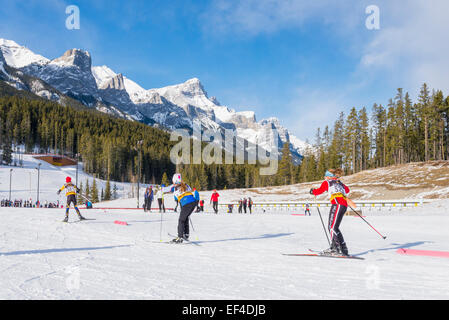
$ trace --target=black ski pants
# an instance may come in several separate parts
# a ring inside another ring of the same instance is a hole
[[[179,216],[178,225],[178,237],[183,237],[184,235],[188,236],[189,234],[189,216],[191,215],[195,208],[197,204],[196,202],[192,202],[180,207],[182,208]]]
[[[330,236],[332,245],[338,247],[345,243],[343,236],[339,228],[342,220],[347,210],[346,206],[339,204],[332,204],[329,215],[329,219],[328,226]]]

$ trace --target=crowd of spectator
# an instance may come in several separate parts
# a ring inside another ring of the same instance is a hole
[[[59,208],[60,206],[59,200],[55,202],[51,202],[45,201],[46,202],[42,203],[39,201],[33,202],[32,199],[28,200],[19,199],[11,200],[11,201],[8,199],[4,199],[0,201],[0,206],[3,207],[8,207],[29,208],[40,208],[38,207],[45,208]]]

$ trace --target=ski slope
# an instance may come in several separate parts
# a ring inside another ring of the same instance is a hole
[[[31,155],[24,154],[23,157],[23,166],[10,166],[0,165],[0,199],[9,199],[10,181],[10,169],[12,169],[11,176],[11,200],[19,199],[28,200],[31,198],[34,204],[37,200],[38,182],[38,171],[37,169],[40,163],[39,180],[39,199],[42,205],[45,201],[52,202],[61,201],[59,202],[66,203],[63,195],[58,196],[56,192],[61,188],[64,183],[67,176],[72,178],[74,184],[76,180],[76,166],[63,166],[65,167],[54,166],[44,161],[36,159]],[[111,181],[111,190],[115,182],[118,190],[117,195],[120,198],[128,198],[132,191],[132,185],[129,183],[124,183]],[[80,163],[78,169],[78,186],[82,183],[85,188],[87,180],[92,188],[94,177],[86,173],[82,169],[82,163]],[[96,178],[97,188],[100,194],[102,188],[105,189],[106,185],[106,181]],[[13,156],[18,164],[19,155],[14,153]],[[144,190],[144,185],[142,185],[141,196],[143,196]]]
[[[168,232],[175,233],[179,213],[145,213],[141,211],[120,209],[108,210],[81,210],[84,216],[95,220],[65,224],[61,222],[64,216],[64,209],[0,208],[0,271],[1,276],[0,299],[254,299],[449,299],[449,259],[445,258],[401,255],[396,252],[398,248],[449,251],[449,216],[447,212],[448,200],[440,200],[422,207],[388,212],[367,212],[366,219],[388,237],[384,241],[358,217],[345,216],[341,228],[351,253],[366,259],[362,261],[308,257],[285,257],[280,253],[304,253],[308,248],[325,249],[327,243],[317,211],[313,208],[311,217],[293,215],[285,213],[232,214],[196,213],[192,215],[195,232],[191,231],[191,238],[197,243],[176,245],[160,243],[160,239],[169,240]],[[134,207],[135,199],[121,199],[115,207]],[[128,226],[114,224],[115,220],[126,221]],[[71,209],[70,221],[77,221],[76,215]],[[320,211],[327,219],[327,211]]]

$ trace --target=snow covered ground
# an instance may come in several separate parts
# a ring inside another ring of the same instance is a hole
[[[0,299],[286,299],[449,299],[449,259],[442,258],[401,255],[395,252],[398,248],[449,251],[449,227],[448,200],[440,200],[418,208],[367,215],[366,219],[388,237],[384,241],[359,218],[348,216],[343,219],[342,228],[351,253],[364,258],[364,261],[309,257],[286,257],[280,253],[305,253],[308,248],[323,249],[328,245],[317,212],[313,209],[311,217],[296,216],[286,213],[230,214],[196,213],[192,215],[195,232],[191,231],[191,237],[197,244],[172,245],[159,242],[170,239],[167,233],[176,233],[178,214],[172,212],[161,215],[155,212],[149,213],[133,210],[81,210],[86,217],[97,219],[78,223],[61,223],[65,211],[61,209],[0,208],[0,272],[1,276]],[[135,199],[117,201],[123,206],[133,207]],[[114,224],[115,220],[127,221],[128,226]],[[71,221],[77,220],[72,208]]]
[[[82,210],[83,215],[96,220],[65,224],[61,222],[64,216],[64,209],[0,208],[0,299],[270,299],[449,299],[449,258],[400,255],[396,251],[400,248],[441,251],[449,251],[449,200],[442,200],[416,207],[362,211],[368,221],[388,238],[383,239],[358,217],[346,216],[341,227],[351,253],[366,260],[344,260],[310,257],[286,257],[280,253],[306,253],[308,248],[325,250],[327,243],[316,208],[312,208],[312,217],[292,215],[304,212],[269,211],[252,214],[227,214],[222,207],[218,215],[211,212],[208,204],[211,192],[200,192],[206,203],[206,213],[193,213],[192,220],[195,230],[191,230],[191,237],[197,244],[168,245],[159,241],[170,239],[168,233],[176,234],[178,213],[169,212],[162,214],[122,208],[136,208],[137,198],[128,198],[131,184],[118,184],[122,199],[95,204],[94,208],[116,208],[106,209]],[[37,182],[36,159],[25,155],[24,168],[0,166],[0,198],[7,198],[9,191],[9,169],[13,168],[12,199],[35,197]],[[246,190],[220,190],[220,202],[235,201],[242,196],[252,196],[254,201],[287,200],[301,199],[307,192],[305,185]],[[40,199],[64,201],[64,196],[58,197],[55,192],[63,183],[68,175],[75,179],[75,167],[58,168],[41,161]],[[78,180],[92,184],[92,178],[80,170]],[[166,195],[166,208],[172,208],[174,204],[172,196]],[[78,220],[72,208],[70,217],[72,222]],[[114,224],[115,220],[126,221],[128,226]],[[321,208],[321,213],[326,220],[328,208]],[[100,189],[106,185],[104,181],[97,180]]]

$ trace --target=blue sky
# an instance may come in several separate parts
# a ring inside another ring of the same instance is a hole
[[[221,103],[239,111],[254,110],[259,119],[275,116],[299,138],[313,140],[317,127],[331,126],[340,111],[347,111],[352,107],[370,107],[375,103],[386,104],[400,86],[414,96],[423,82],[428,82],[431,87],[449,91],[449,63],[445,53],[449,48],[447,37],[449,26],[446,16],[449,8],[449,1],[433,0],[430,7],[428,1],[414,0],[401,1],[351,0],[282,1],[266,0],[228,1],[220,0],[203,1],[195,0],[167,1],[90,1],[36,0],[22,1],[0,0],[0,37],[13,40],[50,59],[60,56],[69,48],[82,48],[92,53],[93,65],[107,65],[116,72],[120,72],[147,89],[180,83],[198,76],[210,96],[216,96]],[[65,10],[68,5],[76,5],[80,8],[81,30],[66,30],[65,23],[67,16]],[[365,25],[367,6],[375,4],[380,8],[380,30],[368,30]]]

